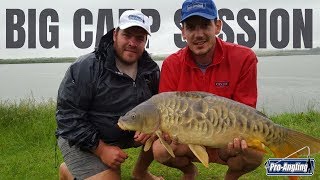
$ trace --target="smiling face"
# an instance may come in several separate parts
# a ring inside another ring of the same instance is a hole
[[[138,61],[144,51],[147,39],[147,33],[143,28],[135,26],[124,29],[119,29],[115,30],[113,36],[114,44],[114,48],[120,61],[125,64],[133,64]]]
[[[189,48],[193,53],[194,55],[198,56],[202,56],[214,51],[214,47],[216,43],[216,41],[215,36],[220,33],[221,27],[221,21],[219,20],[211,20],[198,16],[192,16],[188,18],[182,23],[182,35],[183,37],[187,42]]]

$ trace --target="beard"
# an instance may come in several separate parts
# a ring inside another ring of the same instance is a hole
[[[136,52],[138,51],[133,49],[131,50],[135,52],[126,51],[126,48],[124,47],[119,46],[116,42],[114,45],[115,51],[116,57],[117,55],[117,60],[121,63],[129,66],[135,64],[141,58],[142,54],[143,53]]]
[[[127,59],[122,57],[118,55],[117,54],[117,59],[120,63],[125,65],[128,66],[132,65],[136,63],[138,62],[136,61],[140,60],[136,58],[134,59]]]

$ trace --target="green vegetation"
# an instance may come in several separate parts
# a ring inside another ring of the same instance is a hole
[[[53,58],[34,58],[16,59],[0,59],[0,64],[21,64],[38,63],[62,63],[73,62],[77,59],[74,57],[57,58],[51,57]]]
[[[62,158],[59,149],[57,149],[57,164],[55,161],[55,138],[54,133],[56,128],[55,115],[55,109],[56,103],[52,99],[44,102],[36,102],[33,98],[20,101],[19,103],[7,101],[0,101],[0,152],[1,156],[0,161],[0,179],[58,179],[58,169],[54,167],[62,162]],[[293,114],[287,113],[271,117],[271,119],[280,124],[293,129],[312,135],[316,137],[320,137],[320,112],[311,110],[308,112]],[[223,175],[227,169],[223,166],[215,164],[211,164],[208,169],[197,163],[200,174],[198,179],[223,179]],[[155,161],[150,168],[151,172],[157,175],[161,175],[165,178],[170,180],[179,179],[181,173],[175,169],[164,167]],[[122,168],[122,175],[123,179],[129,179],[131,171],[140,150],[140,148],[136,149],[130,149],[126,150],[129,156]],[[266,173],[262,164],[258,169],[242,178],[243,179],[266,179]],[[300,179],[320,179],[320,155],[313,156],[316,161],[316,169],[315,174],[311,177],[305,177]],[[285,177],[269,177],[272,179],[288,179]],[[271,156],[267,155],[264,161]]]

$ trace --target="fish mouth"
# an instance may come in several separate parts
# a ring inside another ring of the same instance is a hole
[[[127,129],[124,124],[123,124],[121,120],[120,121],[119,120],[117,124],[120,128],[120,129],[124,130],[128,130]]]

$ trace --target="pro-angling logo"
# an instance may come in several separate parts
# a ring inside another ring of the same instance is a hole
[[[289,158],[285,159],[277,158],[271,158],[265,163],[266,173],[269,176],[312,176],[314,172],[315,165],[315,161],[314,158]]]
[[[284,158],[269,158],[267,162],[265,163],[266,173],[269,176],[312,176],[314,173],[315,166],[315,162],[314,158],[309,158],[310,152],[310,148],[306,146],[306,147],[303,148],[295,152]],[[308,158],[287,158],[298,152],[303,150],[304,148],[308,149]]]

